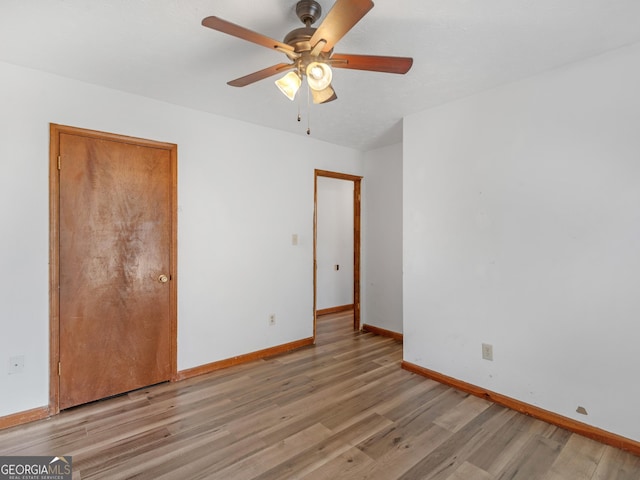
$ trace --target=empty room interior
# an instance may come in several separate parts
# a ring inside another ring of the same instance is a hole
[[[34,455],[70,456],[76,478],[366,478],[599,480],[640,478],[640,439],[638,347],[640,340],[640,3],[636,0],[404,0],[264,0],[192,0],[1,0],[0,5],[0,209],[3,221],[0,323],[0,457]]]

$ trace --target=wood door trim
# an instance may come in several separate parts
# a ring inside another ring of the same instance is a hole
[[[60,338],[60,306],[59,297],[60,279],[59,248],[60,190],[59,171],[60,135],[65,134],[81,136],[167,150],[170,154],[171,170],[171,209],[170,272],[171,278],[170,291],[171,359],[171,381],[178,379],[177,372],[177,145],[169,143],[67,126],[50,123],[49,174],[49,265],[49,293],[50,315],[49,328],[49,360],[50,364],[49,383],[49,414],[59,414],[59,384]]]
[[[60,145],[58,125],[50,124],[49,198],[50,219],[49,224],[49,301],[50,306],[49,337],[49,361],[50,367],[49,380],[49,410],[51,414],[59,414],[59,378],[58,374],[59,354],[59,332],[60,328],[59,317],[59,219],[59,190],[58,157],[60,149]]]
[[[353,326],[354,330],[359,330],[361,326],[360,297],[360,273],[361,251],[361,177],[354,181],[354,240],[354,284],[353,288],[354,312]]]
[[[313,338],[316,339],[317,305],[317,215],[318,192],[317,181],[318,177],[325,177],[350,181],[354,181],[353,210],[354,245],[353,284],[353,326],[354,330],[360,330],[360,299],[361,229],[361,182],[363,177],[354,175],[317,169],[314,172],[314,205],[313,228]]]

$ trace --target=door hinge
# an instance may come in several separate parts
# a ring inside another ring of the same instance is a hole
[[[61,362],[59,362],[58,365],[58,375],[61,376]]]
[[[61,156],[59,155],[57,159],[57,167],[59,171],[61,168]]]

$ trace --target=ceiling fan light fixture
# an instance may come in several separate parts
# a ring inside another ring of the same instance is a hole
[[[311,89],[315,91],[322,91],[330,86],[332,78],[332,71],[328,64],[319,62],[310,62],[306,69],[307,81]]]
[[[335,100],[337,97],[333,88],[329,84],[329,86],[322,90],[318,90],[310,89],[312,95],[313,103],[318,104],[326,103],[330,101]]]
[[[291,71],[279,79],[275,81],[275,83],[282,93],[286,96],[293,101],[301,85],[301,79],[297,72]]]

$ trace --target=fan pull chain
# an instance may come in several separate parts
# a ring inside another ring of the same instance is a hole
[[[307,129],[306,131],[307,135],[311,135],[310,122],[310,106],[311,96],[310,89],[307,84]],[[298,102],[298,106],[297,121],[300,122],[302,118],[301,113],[301,99],[302,95],[297,95]]]
[[[307,132],[306,130],[307,135],[311,135],[310,122],[310,96],[311,96],[310,92],[310,88],[307,82]]]

